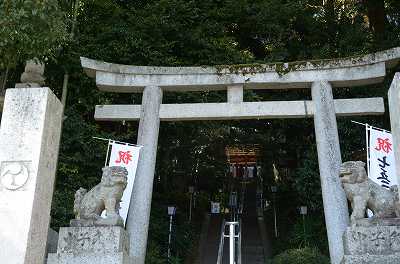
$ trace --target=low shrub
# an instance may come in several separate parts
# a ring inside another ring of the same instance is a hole
[[[318,249],[314,248],[310,248],[306,247],[307,248],[291,249],[287,250],[276,256],[271,260],[266,263],[269,264],[306,264],[304,263],[311,264],[328,264],[330,263],[329,258],[324,255],[322,255]]]

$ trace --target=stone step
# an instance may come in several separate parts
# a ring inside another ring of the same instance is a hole
[[[264,258],[259,256],[245,256],[247,257],[242,257],[242,263],[247,264],[265,264]]]
[[[242,247],[242,252],[245,252],[247,254],[260,254],[260,252],[262,256],[263,252],[263,247],[259,246],[255,246],[257,247]]]
[[[264,255],[263,247],[261,246],[245,246],[247,247],[242,247],[242,263],[247,264],[265,264]]]

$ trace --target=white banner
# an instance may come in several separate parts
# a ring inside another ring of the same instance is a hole
[[[120,166],[125,167],[128,171],[128,181],[127,186],[124,192],[121,200],[119,212],[125,223],[127,218],[130,201],[131,196],[137,168],[141,146],[134,146],[127,144],[119,143],[111,141],[110,143],[111,147],[111,152],[108,166]]]
[[[369,133],[369,178],[382,187],[389,188],[393,185],[397,185],[396,169],[395,164],[395,159],[394,155],[393,146],[392,136],[390,132],[383,131],[375,129],[372,127],[367,126]]]

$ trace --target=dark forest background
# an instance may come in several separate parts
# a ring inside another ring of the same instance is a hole
[[[24,61],[36,57],[46,63],[46,84],[60,97],[65,97],[65,115],[56,184],[52,209],[52,228],[68,225],[72,215],[74,192],[80,187],[90,188],[99,182],[107,145],[92,136],[108,137],[127,142],[136,142],[138,122],[95,122],[93,118],[95,104],[140,103],[140,95],[103,93],[96,89],[95,82],[82,72],[79,56],[121,64],[165,66],[182,66],[262,63],[335,58],[365,54],[400,46],[400,1],[396,0],[61,0],[0,0],[0,65],[2,90],[14,86],[23,70]],[[280,236],[274,243],[274,254],[281,254],[276,259],[296,248],[313,248],[302,255],[319,254],[328,255],[313,124],[311,119],[281,120],[254,120],[211,122],[166,122],[161,124],[154,189],[147,263],[165,263],[168,218],[166,212],[167,204],[176,204],[178,208],[172,263],[193,263],[204,213],[209,210],[209,201],[215,198],[226,180],[226,146],[259,144],[262,150],[261,161],[267,198],[271,199],[268,187],[272,182],[272,163],[277,164],[282,176],[278,186],[278,209]],[[339,135],[343,160],[365,159],[365,142],[363,128],[350,122],[351,118],[338,118]],[[254,91],[248,90],[245,94],[245,101],[310,99],[310,90],[274,90]],[[385,98],[396,67],[381,85],[334,90],[334,98],[368,97],[380,96]],[[163,102],[220,102],[226,100],[226,94],[218,92],[196,93],[165,93]],[[194,220],[188,224],[188,185],[194,185],[198,193]],[[383,116],[352,119],[390,130],[388,113]],[[303,234],[302,223],[297,210],[300,205],[308,205],[307,234]],[[266,211],[266,220],[272,214]]]

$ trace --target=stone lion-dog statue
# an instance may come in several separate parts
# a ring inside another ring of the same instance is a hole
[[[113,166],[109,167],[104,167],[102,175],[101,182],[89,191],[83,188],[81,188],[75,193],[74,212],[76,219],[71,220],[70,225],[73,226],[112,226],[116,225],[123,226],[123,220],[119,213],[119,204],[122,198],[123,192],[127,185],[127,178],[128,172],[126,168],[118,166]],[[101,215],[104,210],[106,210],[106,216],[104,219]]]
[[[348,200],[349,200],[353,211],[350,218],[352,225],[356,225],[357,220],[365,218],[367,208],[373,212],[375,218],[391,218],[400,216],[400,207],[397,184],[389,189],[380,186],[368,178],[365,168],[365,163],[361,161],[350,161],[342,163],[340,170],[340,179]]]

